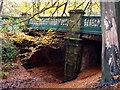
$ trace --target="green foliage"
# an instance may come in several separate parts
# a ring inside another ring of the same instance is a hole
[[[16,47],[13,45],[13,43],[8,40],[2,40],[2,44],[1,42],[0,46],[2,50],[0,50],[0,58],[1,56],[0,61],[7,63],[8,62],[9,62],[13,61],[17,53]]]
[[[7,72],[9,70],[11,63],[9,62],[5,63],[3,63],[1,69],[1,71]]]
[[[13,44],[13,43],[8,40],[4,39],[1,39],[0,48],[1,48],[0,53],[0,64],[1,62],[0,69],[0,78],[5,79],[7,78],[8,73],[11,63],[14,59],[17,54],[17,52],[16,48]]]
[[[0,71],[0,78],[5,79],[7,78],[8,72]]]
[[[5,79],[6,79],[9,73],[9,71],[8,73],[11,63],[9,62],[5,63],[3,62],[0,69],[0,78]]]

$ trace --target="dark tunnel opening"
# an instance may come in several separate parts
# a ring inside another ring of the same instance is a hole
[[[29,69],[31,68],[35,68],[44,69],[45,73],[48,72],[47,74],[52,75],[61,81],[63,81],[64,75],[64,70],[65,56],[65,47],[64,47],[57,49],[50,48],[49,46],[44,46],[46,47],[40,48],[42,49],[34,53],[30,59],[30,60],[29,64],[30,63],[29,67],[30,65]]]
[[[83,43],[83,50],[82,61],[81,65],[82,64],[81,70],[88,69],[91,67],[95,68],[94,67],[96,68],[97,66],[100,70],[101,66],[101,58],[102,46],[102,42],[100,41],[89,40],[85,40]]]

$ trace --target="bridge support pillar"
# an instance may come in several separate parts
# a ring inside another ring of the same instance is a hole
[[[64,75],[64,81],[67,81],[72,80],[76,78],[80,71],[81,65],[82,49],[82,39],[80,39],[80,29],[81,17],[84,13],[84,11],[82,10],[72,10],[68,13],[70,13],[69,30],[69,31],[66,38],[66,55],[65,60]]]

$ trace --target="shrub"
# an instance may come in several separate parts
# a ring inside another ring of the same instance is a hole
[[[16,47],[14,46],[12,42],[8,40],[4,40],[2,39],[0,46],[1,50],[0,51],[0,58],[1,56],[0,61],[5,63],[13,61],[17,53]]]
[[[7,78],[8,72],[0,71],[0,78],[5,79]]]

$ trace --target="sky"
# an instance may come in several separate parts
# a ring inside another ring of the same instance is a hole
[[[13,1],[17,2],[26,1],[28,2],[35,1],[47,2],[52,1],[59,1],[57,0],[7,0],[9,1]],[[120,0],[93,0],[91,1],[96,1],[109,2],[116,2],[120,1]],[[71,2],[75,2],[75,1],[79,3],[84,1],[86,0],[68,0],[68,1]],[[67,0],[59,0],[60,2],[62,1],[66,2],[64,1],[67,1]],[[91,0],[87,0],[85,1],[89,1]],[[2,0],[0,0],[0,1],[1,1]]]
[[[7,1],[16,2],[20,2],[24,1],[31,2],[33,0],[9,0]]]
[[[64,1],[74,2],[78,2],[79,3],[85,1],[85,0],[8,0],[7,1],[20,2],[25,1],[29,2],[34,1],[47,2],[53,1],[53,2],[57,1],[62,2],[62,1],[66,2]],[[95,1],[100,1],[98,0],[92,0]],[[86,0],[87,1],[88,1],[90,0]]]

